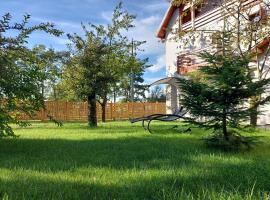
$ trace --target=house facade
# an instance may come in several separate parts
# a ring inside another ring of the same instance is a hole
[[[174,77],[183,77],[189,72],[196,70],[205,64],[198,56],[198,53],[203,51],[216,52],[218,47],[214,41],[213,33],[210,31],[218,30],[222,30],[224,25],[224,0],[207,0],[204,4],[200,5],[199,10],[197,5],[193,5],[189,4],[177,6],[170,4],[158,31],[157,36],[160,39],[164,42],[166,50],[166,74],[169,80]],[[170,84],[167,88],[167,112],[171,113],[179,107],[179,101],[181,97],[181,92],[176,84]],[[249,10],[250,17],[257,16],[263,17],[268,13],[262,5],[262,0],[247,0],[244,4]],[[266,56],[266,67],[270,66],[270,55],[267,49],[269,45],[269,38],[264,38],[256,47],[257,56],[262,63]],[[264,114],[258,119],[258,124],[263,125],[270,124],[270,105],[267,105],[259,109],[264,110]],[[209,30],[209,34],[207,31],[195,31],[191,34],[187,33],[191,30]],[[254,75],[256,78],[256,63],[251,63],[254,67]],[[182,35],[179,38],[179,33],[186,33]],[[266,91],[268,95],[270,95],[270,91]]]

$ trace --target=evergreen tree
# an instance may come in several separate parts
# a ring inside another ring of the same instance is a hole
[[[182,93],[182,104],[190,111],[191,117],[187,120],[193,123],[208,128],[212,128],[216,131],[221,132],[225,140],[229,141],[231,133],[227,129],[231,125],[238,125],[248,119],[250,115],[250,108],[248,104],[249,99],[262,93],[269,85],[270,79],[256,80],[258,81],[253,80],[251,71],[248,65],[249,65],[250,59],[246,57],[229,54],[219,55],[221,54],[211,54],[206,52],[199,55],[209,64],[200,68],[197,74],[199,73],[200,77],[180,80],[180,85]],[[269,100],[269,97],[258,103],[262,104]],[[198,120],[203,118],[205,120]]]
[[[127,69],[129,70],[121,80],[119,80],[118,88],[118,95],[123,97],[122,101],[125,102],[129,102],[133,101],[137,102],[141,101],[146,98],[145,93],[148,89],[148,86],[144,84],[144,80],[143,76],[144,74],[144,70],[150,66],[148,64],[147,66],[148,60],[149,59],[144,59],[142,60],[133,56],[131,56],[126,64],[127,65]],[[133,87],[133,92],[134,98],[132,100],[132,85]],[[133,72],[131,74],[130,70],[131,71]],[[133,83],[130,82],[133,81]]]

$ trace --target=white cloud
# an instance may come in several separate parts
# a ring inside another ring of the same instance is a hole
[[[141,54],[149,56],[150,55],[159,55],[163,53],[164,53],[164,46],[159,40],[156,36],[157,31],[162,20],[162,16],[157,15],[154,15],[143,18],[139,18],[135,19],[133,24],[136,26],[127,32],[123,31],[123,34],[127,36],[129,39],[133,39],[139,41],[146,41],[146,44],[142,45],[141,47],[144,51],[139,53]],[[100,13],[103,20],[110,22],[111,20],[112,15],[112,11],[105,11]]]
[[[72,42],[69,40],[69,39],[61,37],[53,37],[53,41],[57,43],[58,44],[62,45],[66,45]]]
[[[110,22],[112,18],[113,12],[111,11],[105,11],[101,12],[101,17],[106,21]]]
[[[151,12],[163,10],[168,8],[168,2],[165,1],[160,3],[150,4],[144,5],[144,6],[143,8],[148,11],[152,11]]]
[[[163,53],[165,49],[163,43],[162,44],[156,36],[156,35],[158,28],[162,20],[162,17],[157,15],[153,15],[145,18],[140,19],[136,19],[134,23],[135,24],[135,28],[131,29],[127,34],[127,35],[130,39],[132,38],[139,41],[146,41],[146,43],[142,47],[145,51],[141,53],[144,55],[159,55]]]
[[[43,22],[51,22],[55,24],[56,26],[64,29],[75,30],[81,29],[81,24],[79,23],[68,21],[53,20],[45,18],[32,17],[31,19],[35,21],[40,23]]]
[[[166,59],[165,54],[162,55],[157,58],[157,59],[155,64],[151,67],[146,70],[153,73],[155,72],[158,72],[165,69],[166,65]]]
[[[160,23],[160,17],[156,16],[151,16],[146,18],[145,18],[141,20],[141,23],[144,25],[149,25],[147,26],[154,24]]]

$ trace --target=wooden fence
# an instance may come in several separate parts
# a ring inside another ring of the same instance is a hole
[[[86,102],[76,102],[54,101],[45,101],[46,111],[41,111],[37,113],[32,119],[28,117],[28,116],[24,114],[19,117],[23,120],[38,120],[44,121],[48,120],[48,115],[53,116],[55,119],[63,121],[87,121],[88,107]],[[106,109],[106,120],[110,121],[113,120],[125,120],[131,118],[141,117],[141,116],[154,114],[158,113],[165,114],[166,112],[166,103],[118,103],[116,104],[112,103],[108,103]],[[97,103],[97,116],[98,120],[101,120],[102,111],[101,106]]]

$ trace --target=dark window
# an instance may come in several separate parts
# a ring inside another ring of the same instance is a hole
[[[179,74],[183,74],[187,73],[189,67],[190,67],[194,64],[192,59],[187,55],[179,55],[181,56],[177,56],[177,73]]]
[[[185,10],[187,11],[183,11],[182,16],[182,24],[183,24],[187,23],[191,21],[191,11],[189,10]]]

